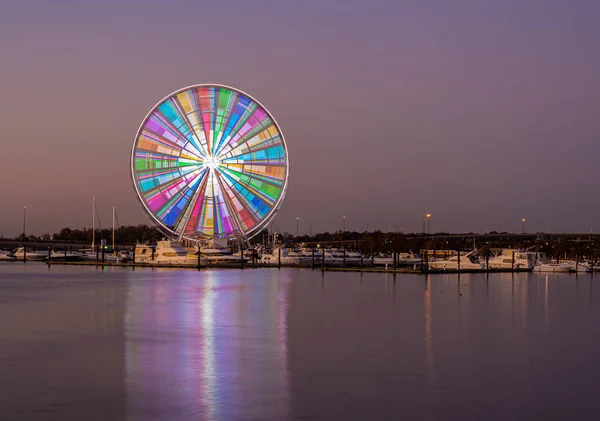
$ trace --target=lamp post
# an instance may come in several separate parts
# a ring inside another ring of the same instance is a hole
[[[26,214],[27,206],[23,206],[23,240],[25,240],[26,234]]]
[[[297,225],[296,229],[297,227],[296,234],[296,241],[298,241],[299,235],[299,219],[301,218],[297,217],[296,220],[297,224],[295,225]]]
[[[431,214],[429,213],[426,214],[427,222],[427,233],[429,236],[430,232],[430,220]]]
[[[524,218],[523,217],[521,221],[522,223],[522,234],[525,234],[525,225],[526,219]]]
[[[346,228],[346,217],[344,214],[343,219],[343,231],[345,234]]]

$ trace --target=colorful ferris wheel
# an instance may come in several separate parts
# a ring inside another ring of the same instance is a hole
[[[153,108],[142,122],[134,141],[131,158],[131,172],[135,189],[145,210],[162,231],[169,235],[190,239],[204,239],[242,237],[249,238],[255,235],[272,220],[281,204],[288,185],[288,152],[283,135],[275,120],[262,104],[242,91],[222,85],[204,84],[181,89],[166,97]]]

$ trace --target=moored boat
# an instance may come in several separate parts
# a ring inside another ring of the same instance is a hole
[[[12,251],[12,255],[14,255],[16,260],[21,261],[25,260],[30,261],[43,261],[47,259],[48,255],[47,253],[44,253],[30,250],[29,248],[20,247]]]

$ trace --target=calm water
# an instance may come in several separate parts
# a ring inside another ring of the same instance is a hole
[[[432,276],[335,273],[291,269],[221,270],[194,271],[46,266],[42,264],[0,263],[0,420],[350,420],[600,420],[600,296],[600,276],[512,274]]]

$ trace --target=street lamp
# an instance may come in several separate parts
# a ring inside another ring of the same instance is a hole
[[[343,232],[346,232],[346,217],[344,214],[343,219]]]
[[[23,240],[25,240],[26,232],[26,212],[27,206],[23,206]]]
[[[429,236],[430,232],[430,220],[431,214],[429,213],[426,214],[427,222],[427,233]]]
[[[526,219],[524,218],[523,217],[521,221],[522,223],[522,234],[525,234],[525,225]]]
[[[301,218],[297,217],[296,219],[297,223],[297,228],[296,226],[297,230],[295,231],[297,231],[296,236],[296,240],[298,240],[299,236],[299,219]]]

